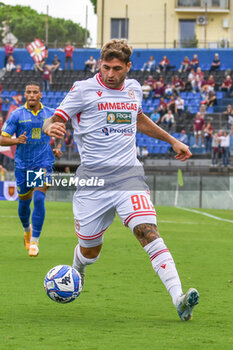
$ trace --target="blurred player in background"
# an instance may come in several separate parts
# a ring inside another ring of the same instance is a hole
[[[141,105],[142,101],[142,92],[140,84],[135,79],[125,79],[131,66],[130,57],[133,51],[124,40],[111,40],[104,45],[101,52],[101,59],[100,72],[90,79],[76,82],[62,103],[56,110],[54,116],[44,122],[43,131],[49,136],[63,138],[65,134],[65,122],[71,118],[74,131],[74,138],[81,156],[81,165],[84,169],[84,174],[88,167],[101,168],[102,174],[106,181],[106,189],[97,189],[83,190],[79,186],[74,196],[73,207],[76,231],[80,243],[75,247],[73,267],[79,271],[83,285],[86,266],[92,264],[98,260],[103,242],[103,233],[113,221],[116,211],[123,223],[130,228],[149,256],[153,267],[170,294],[181,319],[185,321],[191,319],[193,307],[198,303],[199,295],[196,289],[190,288],[187,293],[183,295],[180,279],[172,256],[159,234],[157,227],[156,213],[150,198],[148,189],[140,172],[143,168],[136,156],[136,144],[135,140],[137,130],[147,135],[170,143],[176,155],[176,159],[183,161],[191,157],[191,153],[186,145],[177,140],[159,127],[143,113]],[[113,190],[108,190],[108,179],[113,186]],[[76,171],[78,176],[82,174],[80,168]],[[125,190],[121,190],[126,182]],[[130,171],[126,171],[129,165]]]
[[[3,126],[0,138],[0,145],[5,146],[17,145],[15,157],[15,174],[19,199],[18,210],[18,214],[24,229],[24,242],[30,256],[37,257],[39,252],[38,243],[45,216],[45,194],[48,187],[44,182],[44,179],[49,177],[52,172],[52,168],[54,161],[53,151],[56,156],[61,156],[61,152],[59,147],[52,150],[50,146],[50,138],[42,132],[42,127],[45,120],[53,115],[54,110],[42,105],[40,101],[42,95],[40,85],[35,80],[27,83],[25,90],[25,94],[26,102],[24,106],[20,107],[11,113],[8,119]],[[27,171],[30,170],[36,182],[36,177],[42,180],[42,187],[32,187],[28,184]],[[30,223],[30,206],[33,195],[34,207],[32,215],[32,226]],[[16,133],[16,138],[11,137]]]

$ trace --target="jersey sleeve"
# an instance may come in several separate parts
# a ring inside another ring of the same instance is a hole
[[[59,106],[56,110],[54,114],[60,117],[66,122],[71,118],[76,115],[82,111],[83,103],[83,95],[81,87],[79,82],[76,82],[66,96]]]
[[[12,137],[16,131],[17,129],[18,122],[18,118],[16,113],[12,113],[9,117],[5,122],[2,128],[1,135],[3,136]]]

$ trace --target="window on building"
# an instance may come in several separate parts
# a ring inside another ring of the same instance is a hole
[[[207,7],[210,8],[220,8],[227,9],[228,7],[228,0],[177,0],[177,6],[180,7],[201,7],[201,8],[205,7],[205,4],[207,4]]]
[[[118,38],[116,39],[124,38],[128,39],[128,33],[129,23],[129,19],[123,18],[112,18],[111,21],[111,38]]]
[[[194,47],[195,45],[195,29],[196,21],[194,20],[181,20],[179,21],[180,35],[180,47]]]
[[[201,7],[201,0],[178,0],[178,6],[187,7]]]

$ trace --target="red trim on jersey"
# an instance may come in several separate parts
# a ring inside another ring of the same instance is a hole
[[[142,212],[136,212],[130,215],[125,219],[124,224],[126,226],[128,226],[128,224],[133,218],[141,216],[157,216],[155,212],[156,211],[144,211]]]
[[[63,113],[69,120],[70,118],[70,117],[66,112],[61,109],[56,109],[55,114],[56,112],[57,111]]]
[[[162,250],[161,250],[150,257],[150,260],[153,261],[153,259],[154,259],[161,254],[168,252],[170,251],[168,250],[170,249],[166,248]]]
[[[143,110],[141,109],[139,110],[137,115],[139,115],[143,114]]]
[[[101,86],[111,90],[116,90],[123,91],[124,87],[125,89],[125,84],[123,84],[121,88],[111,88],[106,85],[105,85],[100,76],[100,73],[96,74],[96,77],[97,81]]]
[[[67,119],[62,115],[56,112],[53,114],[56,115],[60,117],[66,122],[67,122]]]
[[[107,228],[105,228],[105,229],[98,233],[94,235],[90,236],[86,236],[79,234],[81,233],[76,232],[76,235],[80,238],[84,240],[93,240],[102,236],[104,232]]]
[[[79,125],[80,122],[80,117],[82,112],[79,112],[77,115],[77,121]]]

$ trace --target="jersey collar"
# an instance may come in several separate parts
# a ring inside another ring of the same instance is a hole
[[[39,113],[44,107],[42,103],[40,101],[40,109],[36,112],[35,112],[29,108],[28,109],[27,103],[26,101],[25,105],[24,105],[27,110],[28,111],[29,111],[35,116],[37,116]]]
[[[98,74],[95,75],[97,76],[95,76],[98,83],[103,87],[110,90],[114,90],[123,91],[125,87],[125,83],[123,83],[122,87],[119,89],[110,88],[104,84],[101,78],[101,76],[99,72]]]

